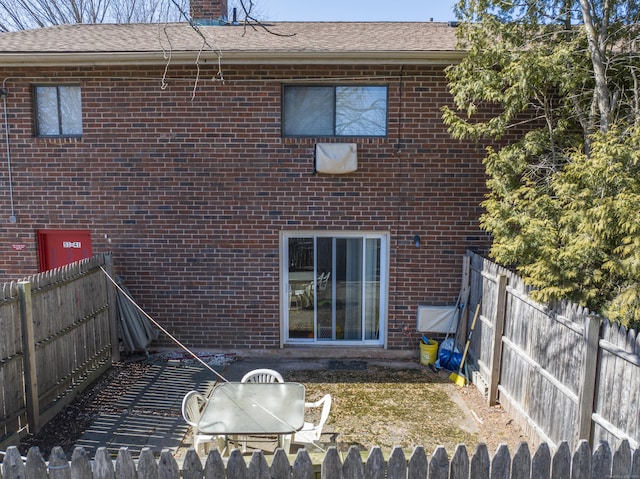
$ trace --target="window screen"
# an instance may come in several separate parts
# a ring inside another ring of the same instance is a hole
[[[386,136],[387,106],[387,87],[383,86],[300,86],[286,85],[283,90],[282,128],[284,136],[323,136],[327,137],[336,136]]]
[[[336,136],[384,136],[386,132],[386,87],[337,87],[336,92]]]
[[[34,86],[35,106],[36,136],[80,136],[82,133],[82,124],[81,91],[79,86]]]

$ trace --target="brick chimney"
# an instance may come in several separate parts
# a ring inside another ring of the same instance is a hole
[[[190,0],[190,18],[200,24],[210,24],[219,23],[219,20],[224,19],[226,22],[228,10],[228,5],[227,0]]]

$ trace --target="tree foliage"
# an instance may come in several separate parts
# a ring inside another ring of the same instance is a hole
[[[455,107],[443,109],[443,117],[455,137],[490,141],[485,160],[488,190],[481,225],[494,236],[490,255],[499,263],[515,268],[534,289],[533,296],[542,301],[565,299],[575,301],[631,327],[640,324],[640,173],[638,164],[640,147],[640,94],[638,44],[640,5],[637,1],[587,0],[459,0],[457,15],[463,21],[457,33],[468,54],[464,60],[447,71]]]

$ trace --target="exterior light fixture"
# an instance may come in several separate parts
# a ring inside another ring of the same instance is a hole
[[[421,242],[420,236],[416,234],[415,236],[414,234],[413,240],[416,248],[420,247],[420,240]]]

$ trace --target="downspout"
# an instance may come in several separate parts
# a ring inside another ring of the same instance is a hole
[[[4,78],[2,85],[2,89],[0,90],[0,94],[3,98],[3,102],[5,126],[5,138],[7,158],[8,181],[9,185],[9,193],[11,209],[11,215],[9,219],[10,223],[17,223],[17,217],[15,213],[13,191],[13,187],[11,167],[10,142],[9,141],[9,127],[7,107],[7,96],[6,81],[10,78]]]

